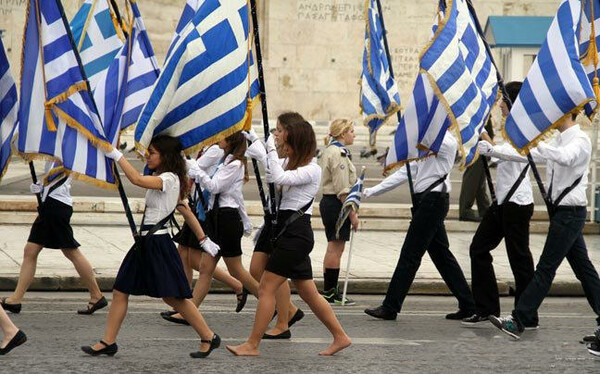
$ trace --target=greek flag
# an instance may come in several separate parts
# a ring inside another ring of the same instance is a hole
[[[483,39],[478,33],[474,16],[470,11],[466,0],[441,0],[439,4],[439,21],[433,38],[422,53],[420,60],[420,71],[426,75],[436,96],[446,111],[450,121],[450,130],[454,131],[459,142],[463,165],[469,166],[475,160],[478,138],[489,116],[491,109],[497,98],[498,92],[497,72],[487,51]],[[435,133],[436,129],[429,129],[425,132],[434,131],[434,134],[425,135],[420,144],[421,148],[437,152],[435,140],[443,138],[443,135]],[[440,131],[447,131],[444,127]]]
[[[125,39],[123,32],[114,10],[107,0],[85,0],[81,7],[72,20],[70,24],[71,30],[84,67],[85,72],[89,81],[92,91],[96,88],[102,74],[112,62],[123,46]]]
[[[10,71],[9,62],[0,38],[0,182],[7,169],[12,153],[12,142],[17,122],[18,101],[17,96],[17,90],[15,82]]]
[[[581,5],[579,0],[565,0],[560,4],[557,14],[548,31],[547,37],[531,67],[508,117],[504,129],[508,138],[515,148],[525,154],[541,140],[552,129],[556,127],[564,116],[577,112],[588,105],[590,110],[596,106],[594,91],[590,80],[594,75],[593,63],[586,67],[580,60],[580,51],[597,55],[597,46],[590,50],[590,20],[583,17],[580,26]],[[582,36],[587,30],[587,39],[580,49],[578,35],[581,26]],[[600,8],[596,0],[596,17],[600,16]]]
[[[172,41],[167,53],[165,60],[166,61],[170,55],[173,47],[178,41],[185,27],[189,24],[196,13],[199,9],[204,0],[187,0],[186,4],[183,11],[179,21],[176,27],[175,33]]]
[[[51,159],[60,165],[53,173],[64,172],[106,188],[115,188],[112,162],[96,149],[110,150],[111,146],[106,137],[92,97],[60,2],[56,0],[30,0],[28,4],[26,26],[24,35],[21,86],[21,101],[18,114],[19,125],[18,150],[27,159],[40,158]]]
[[[337,221],[336,224],[336,237],[340,238],[339,237],[339,232],[344,223],[348,217],[350,211],[358,211],[363,191],[363,187],[365,175],[365,168],[363,167],[361,174],[357,179],[357,180],[347,196],[344,202]]]
[[[136,123],[143,108],[149,98],[160,71],[138,7],[136,1],[128,1],[134,18],[130,25],[126,42],[119,53],[109,66],[101,75],[101,79],[93,93],[106,134],[111,143],[116,144],[120,132],[128,128]]]
[[[363,69],[361,79],[360,102],[361,113],[364,117],[364,123],[369,129],[371,146],[375,146],[376,138],[376,133],[389,117],[397,113],[400,109],[400,99],[397,85],[391,74],[383,39],[385,31],[382,26],[382,15],[379,13],[376,0],[366,0],[365,5],[367,13],[365,36],[365,49],[363,55]]]
[[[142,112],[135,133],[136,147],[142,154],[146,153],[151,139],[155,136],[161,134],[177,137],[181,142],[187,155],[207,145],[212,144],[229,135],[251,125],[251,116],[253,104],[259,93],[259,86],[255,75],[256,71],[251,68],[252,60],[250,50],[248,9],[246,0],[205,0],[173,48],[172,52],[158,79],[148,102]]]
[[[433,154],[433,149],[439,150],[446,131],[451,126],[445,107],[440,103],[425,73],[419,73],[412,94],[407,107],[403,114],[394,136],[394,144],[390,148],[386,157],[385,173],[401,166],[406,163],[427,157]],[[424,143],[428,145],[427,149],[420,145]]]

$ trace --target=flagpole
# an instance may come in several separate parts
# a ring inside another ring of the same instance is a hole
[[[508,95],[505,87],[504,82],[487,41],[471,0],[466,0],[470,12],[474,20],[477,31],[483,42],[491,62],[496,70],[498,84],[503,96],[503,99],[506,103],[509,110],[512,108],[512,101]],[[548,198],[547,193],[536,165],[530,153],[526,156],[530,165],[541,194],[549,212],[550,212],[551,203]],[[488,176],[489,172],[489,166],[486,170],[486,177],[488,179],[488,184],[492,192],[493,186],[491,182],[491,175]],[[488,160],[484,160],[486,165]]]
[[[128,222],[131,231],[134,238],[135,239],[137,235],[137,227],[131,210],[128,201],[120,176],[119,172],[115,163],[114,168],[114,172],[118,186],[119,193],[125,212]]]
[[[37,184],[37,178],[33,161],[29,161],[28,163],[33,183],[36,184]],[[37,203],[38,201],[38,206],[41,207],[42,203],[41,193],[36,193]]]
[[[253,25],[253,33],[256,52],[256,61],[258,72],[259,87],[261,103],[263,123],[265,142],[270,134],[268,113],[266,95],[266,89],[264,79],[264,72],[262,62],[262,54],[261,49],[256,0],[250,0],[252,21]],[[276,221],[275,205],[276,207],[275,187],[273,183],[269,183],[268,186],[270,199],[271,201],[270,207],[267,206],[266,199],[261,197],[264,211],[270,213],[270,219],[274,228]],[[258,183],[260,176],[258,166],[253,159],[253,164]],[[259,193],[263,185],[259,185]]]
[[[350,237],[350,241],[348,255],[346,271],[342,298],[342,306],[344,306],[345,305],[348,286],[350,268],[351,262],[352,254],[354,239],[354,231],[355,230],[351,229]]]
[[[382,8],[380,0],[376,0],[381,22],[382,27],[382,31],[383,40],[389,67],[390,73],[391,78],[394,79],[394,73],[392,63],[391,55],[389,49],[387,38],[387,33],[384,21]],[[410,162],[406,162],[406,166],[409,188],[410,193],[411,197],[411,202],[413,206],[415,205],[414,196],[414,187],[410,165]],[[397,113],[399,124],[401,121],[401,114],[399,110]]]

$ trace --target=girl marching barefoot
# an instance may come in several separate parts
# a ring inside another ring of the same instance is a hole
[[[316,137],[309,122],[300,122],[289,125],[283,142],[287,157],[281,165],[273,137],[269,138],[266,145],[268,166],[267,181],[272,182],[281,187],[281,192],[276,226],[273,231],[274,250],[269,258],[260,283],[258,304],[253,328],[250,336],[245,343],[235,346],[227,346],[227,349],[237,356],[259,356],[259,344],[275,310],[275,293],[288,278],[292,279],[300,296],[333,335],[333,343],[319,355],[332,355],[349,346],[352,342],[341,326],[328,302],[320,295],[312,278],[311,261],[309,255],[314,245],[314,237],[310,222],[314,199],[320,187],[321,170],[314,160],[316,149]]]
[[[75,240],[70,222],[73,211],[71,192],[71,177],[63,175],[54,179],[49,185],[33,184],[29,187],[31,192],[42,196],[42,203],[38,208],[38,216],[33,224],[25,247],[17,286],[12,296],[0,299],[0,305],[7,311],[14,313],[20,313],[24,296],[34,278],[39,254],[45,248],[60,249],[65,257],[71,261],[90,294],[90,300],[86,308],[78,310],[78,314],[92,315],[96,310],[106,307],[108,304],[96,281],[91,264],[79,249],[79,243]],[[49,161],[46,165],[46,174],[51,171],[54,164]]]
[[[206,232],[220,247],[219,257],[202,256],[200,264],[199,278],[194,288],[193,301],[196,306],[200,305],[208,293],[213,275],[219,260],[222,257],[230,274],[239,281],[251,293],[256,296],[258,292],[258,283],[243,266],[241,259],[242,254],[241,241],[245,231],[242,217],[245,213],[242,189],[247,177],[245,153],[247,147],[245,136],[239,131],[220,141],[217,145],[225,152],[212,176],[208,175],[205,170],[192,164],[188,173],[195,178],[202,188],[210,194],[207,198],[208,209],[204,226]],[[183,317],[178,314],[174,314],[168,318],[162,317],[173,322]]]
[[[148,189],[145,200],[146,206],[138,245],[133,247],[127,254],[120,267],[113,289],[113,298],[108,315],[104,338],[94,345],[80,348],[86,353],[93,356],[102,355],[114,355],[118,349],[116,341],[118,333],[127,312],[129,295],[145,295],[162,299],[169,305],[181,313],[202,339],[199,351],[189,354],[195,358],[205,358],[220,345],[220,339],[208,326],[200,313],[190,300],[191,290],[185,275],[181,260],[166,227],[171,219],[179,201],[187,195],[187,179],[185,162],[181,154],[182,148],[180,142],[175,138],[167,136],[156,136],[148,147],[147,165],[155,174],[147,176],[140,175],[118,150],[114,149],[106,156],[118,162],[128,179],[135,185]],[[219,249],[207,237],[202,244],[204,249],[214,257]]]

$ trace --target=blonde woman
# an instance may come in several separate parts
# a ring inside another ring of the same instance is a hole
[[[330,124],[329,133],[325,138],[326,147],[319,161],[322,171],[322,191],[323,195],[319,205],[321,217],[325,228],[328,244],[324,260],[324,280],[323,295],[330,304],[342,304],[342,297],[338,289],[338,281],[340,270],[340,262],[346,243],[350,237],[350,225],[355,232],[358,228],[359,222],[356,212],[352,211],[340,230],[339,237],[336,236],[336,223],[344,201],[356,180],[356,170],[351,159],[351,154],[347,147],[354,143],[355,134],[353,121],[345,119],[337,119]],[[345,305],[355,305],[354,301],[346,299]]]

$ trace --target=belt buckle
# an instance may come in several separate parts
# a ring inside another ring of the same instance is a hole
[[[306,213],[304,211],[300,210],[297,211],[297,212],[300,218],[301,217]]]

